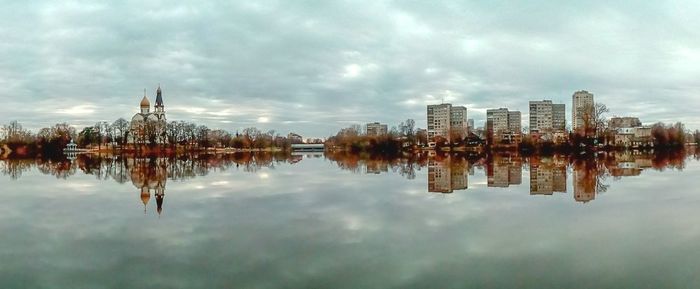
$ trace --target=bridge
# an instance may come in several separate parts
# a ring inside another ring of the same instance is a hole
[[[291,148],[293,152],[323,152],[325,148],[325,144],[293,144],[292,143]]]

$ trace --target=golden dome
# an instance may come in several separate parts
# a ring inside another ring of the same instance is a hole
[[[150,102],[146,96],[145,95],[140,103],[140,106],[143,107],[150,107]]]

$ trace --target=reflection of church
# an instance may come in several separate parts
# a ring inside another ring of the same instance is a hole
[[[144,89],[144,96],[140,103],[140,112],[136,114],[132,117],[129,139],[129,143],[140,143],[142,144],[155,142],[156,143],[165,143],[165,131],[167,122],[162,97],[162,92],[159,85],[156,92],[156,101],[153,112],[150,111],[150,102],[146,95]]]
[[[127,166],[131,168],[131,179],[134,186],[140,190],[140,198],[144,205],[144,214],[152,193],[154,194],[156,202],[156,211],[161,215],[167,176],[167,166],[166,159],[150,159],[136,158],[136,159],[127,159]]]

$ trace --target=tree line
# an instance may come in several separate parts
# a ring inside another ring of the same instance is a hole
[[[346,128],[343,128],[334,135],[329,137],[325,143],[327,147],[336,150],[342,150],[352,152],[366,152],[382,154],[397,154],[405,150],[415,149],[421,146],[427,145],[428,139],[425,130],[416,129],[414,119],[408,119],[397,126],[393,126],[386,134],[376,135],[367,134],[360,125],[352,125]]]
[[[282,150],[289,150],[292,143],[301,143],[300,139],[290,139],[278,133],[274,130],[263,131],[254,127],[245,128],[241,131],[231,132],[220,129],[211,129],[206,126],[184,121],[173,121],[166,123],[164,129],[156,129],[151,121],[144,124],[142,133],[134,134],[130,121],[120,118],[111,123],[103,121],[98,122],[91,126],[87,126],[78,132],[74,127],[66,123],[59,123],[47,128],[42,128],[36,133],[25,128],[17,121],[13,121],[0,127],[0,147],[5,147],[17,155],[29,156],[38,154],[47,155],[61,154],[66,145],[73,141],[81,148],[91,148],[101,150],[138,150],[144,148],[150,148],[194,150],[210,148],[261,149],[271,148]],[[309,140],[319,142],[321,140]]]

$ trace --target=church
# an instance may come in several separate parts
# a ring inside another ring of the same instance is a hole
[[[145,90],[143,98],[140,103],[140,112],[135,114],[132,118],[129,139],[129,143],[136,144],[161,144],[166,143],[166,127],[167,123],[162,96],[162,91],[159,85],[156,91],[156,100],[153,113],[151,110],[151,105]]]

